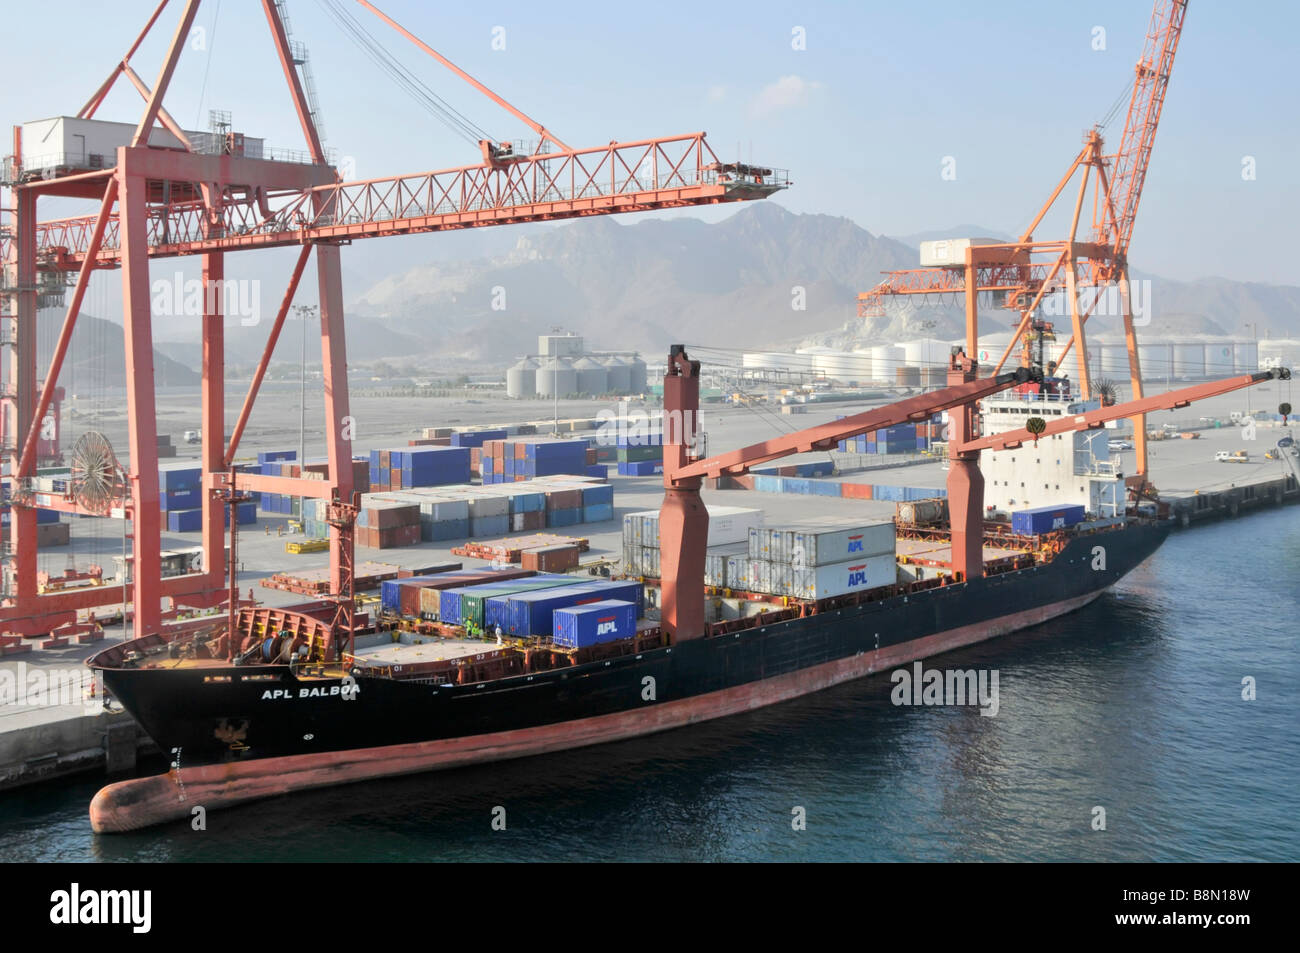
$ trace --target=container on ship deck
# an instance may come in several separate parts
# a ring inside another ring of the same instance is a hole
[[[633,603],[616,600],[608,600],[587,605],[555,610],[553,624],[555,645],[571,648],[582,648],[601,643],[630,637],[636,634],[636,607]]]
[[[850,560],[844,562],[804,568],[789,568],[789,584],[781,587],[790,590],[780,593],[806,600],[818,600],[897,583],[897,564],[893,553]]]
[[[526,591],[490,598],[484,616],[489,629],[499,622],[506,633],[516,636],[548,636],[552,635],[553,613],[555,609],[612,599],[619,599],[636,605],[643,596],[643,590],[639,582],[604,580],[588,581],[576,580],[574,585],[552,589]]]
[[[461,626],[471,622],[478,628],[491,627],[500,624],[504,627],[505,620],[501,614],[504,602],[494,605],[490,618],[488,612],[488,600],[497,597],[505,597],[516,593],[561,588],[580,584],[584,581],[576,576],[556,575],[540,575],[525,579],[508,582],[490,583],[469,588],[461,594],[459,610]]]
[[[1085,508],[1078,504],[1035,507],[1012,512],[1012,532],[1023,535],[1037,535],[1072,526],[1082,521],[1085,515]]]

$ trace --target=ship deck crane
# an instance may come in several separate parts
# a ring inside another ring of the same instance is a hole
[[[1072,347],[1077,353],[1079,389],[1086,400],[1092,389],[1086,351],[1085,324],[1110,287],[1118,291],[1128,355],[1133,398],[1143,397],[1142,377],[1133,320],[1128,253],[1156,133],[1186,13],[1187,0],[1156,0],[1142,54],[1138,60],[1123,133],[1116,153],[1106,154],[1100,125],[1086,133],[1084,145],[1043,206],[1015,242],[967,247],[963,264],[887,272],[887,279],[859,296],[859,316],[881,316],[885,298],[903,295],[962,295],[965,303],[967,355],[978,356],[979,294],[1005,293],[1003,306],[1022,313],[1013,338],[993,367],[999,372],[1024,336],[1045,296],[1064,292],[1068,303],[1072,332],[1056,361],[1062,363]],[[1082,172],[1073,206],[1068,235],[1065,240],[1035,241],[1033,235],[1078,172]],[[1140,490],[1148,481],[1145,417],[1134,416],[1136,471],[1129,484]],[[1091,181],[1093,185],[1091,240],[1079,241],[1081,218]],[[1081,289],[1096,290],[1088,303],[1081,302]]]
[[[330,500],[332,594],[347,602],[354,552],[348,511],[353,495],[340,247],[358,239],[761,199],[789,186],[783,171],[719,161],[702,132],[574,149],[364,0],[358,3],[539,135],[537,151],[525,155],[484,140],[479,164],[345,183],[327,162],[279,2],[261,0],[266,21],[309,154],[305,161],[279,161],[242,154],[238,135],[214,152],[201,152],[162,105],[201,2],[185,0],[155,81],[147,85],[130,62],[170,1],[161,0],[137,38],[76,116],[92,119],[117,79],[125,76],[146,103],[129,143],[105,158],[106,168],[24,169],[21,127],[15,128],[13,158],[3,163],[11,207],[0,233],[0,255],[8,276],[0,295],[9,387],[0,399],[17,442],[3,448],[15,504],[12,520],[15,589],[0,607],[0,631],[33,635],[73,620],[78,609],[123,602],[123,587],[41,595],[37,590],[36,505],[77,512],[73,501],[28,492],[35,470],[36,446],[93,270],[122,269],[131,491],[122,509],[132,520],[136,560],[132,596],[137,637],[157,630],[164,595],[207,607],[226,598],[221,494],[229,489],[235,454],[309,256],[315,254],[320,306],[322,360],[329,473],[322,481],[239,474],[239,489]],[[204,298],[202,395],[203,573],[161,580],[159,489],[149,260],[185,255],[201,256]],[[226,444],[222,294],[226,253],[283,246],[300,250],[230,440]],[[77,273],[43,388],[37,389],[36,322],[41,277]],[[52,196],[95,200],[99,213],[40,222],[37,202]],[[177,138],[181,148],[160,148],[148,144],[158,123]]]
[[[882,407],[708,458],[693,457],[699,411],[700,363],[689,358],[683,345],[673,345],[664,382],[663,480],[666,494],[660,510],[661,624],[671,641],[681,641],[704,636],[704,576],[709,517],[700,495],[704,478],[743,474],[756,465],[788,455],[831,448],[840,440],[909,421],[923,420],[940,411],[949,411],[949,473],[947,483],[953,574],[959,582],[983,575],[984,486],[978,463],[982,449],[1010,449],[1036,437],[1027,429],[980,437],[976,400],[1042,376],[1035,367],[980,378],[978,365],[957,348],[950,360],[947,387]],[[1180,408],[1192,402],[1276,379],[1290,379],[1290,370],[1283,368],[1229,378],[1053,420],[1037,436],[1103,427],[1105,422],[1155,410]]]

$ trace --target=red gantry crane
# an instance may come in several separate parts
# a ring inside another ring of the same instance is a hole
[[[1141,399],[1143,387],[1131,305],[1128,251],[1160,117],[1186,12],[1187,0],[1157,0],[1136,70],[1124,129],[1117,152],[1107,155],[1099,126],[1088,131],[1083,147],[1042,208],[1015,242],[965,247],[963,261],[935,267],[887,272],[888,277],[874,288],[859,295],[859,316],[881,316],[887,296],[962,294],[966,313],[966,354],[978,355],[978,296],[982,293],[1005,293],[1004,306],[1022,312],[1014,337],[992,369],[997,373],[1016,350],[1044,296],[1063,292],[1069,304],[1072,332],[1057,360],[1062,363],[1073,346],[1077,354],[1079,392],[1089,398],[1092,384],[1086,356],[1085,323],[1110,287],[1118,290],[1128,355],[1133,398]],[[1077,173],[1081,172],[1067,238],[1054,241],[1034,241],[1033,235]],[[1136,473],[1129,478],[1130,485],[1142,490],[1148,481],[1145,415],[1134,414]],[[1092,182],[1092,233],[1088,241],[1079,240],[1079,221]],[[1080,289],[1092,289],[1091,300],[1083,304]]]
[[[3,448],[12,500],[12,588],[0,608],[0,632],[36,634],[75,620],[77,610],[124,601],[124,587],[107,586],[52,594],[37,593],[36,506],[91,513],[75,494],[41,492],[34,484],[37,445],[91,275],[97,269],[121,268],[129,423],[129,473],[119,510],[133,523],[134,567],[131,593],[136,637],[158,630],[163,596],[195,606],[215,606],[235,591],[224,587],[223,496],[231,489],[238,446],[309,256],[315,254],[319,297],[329,479],[321,481],[240,473],[238,489],[327,499],[331,508],[331,591],[350,620],[354,501],[340,246],[357,239],[761,199],[789,185],[784,171],[719,161],[700,132],[575,150],[364,0],[359,4],[526,125],[540,138],[535,151],[523,152],[506,143],[481,140],[482,161],[469,166],[344,183],[327,160],[285,21],[282,0],[261,0],[266,20],[308,151],[290,162],[249,153],[242,135],[230,131],[195,143],[162,104],[201,2],[185,0],[156,78],[148,85],[130,61],[169,3],[162,0],[126,53],[75,116],[92,118],[117,80],[125,77],[145,102],[129,141],[95,163],[61,158],[40,168],[25,168],[20,126],[0,181],[9,192],[0,250],[6,275],[0,306],[9,385],[2,398],[8,433],[17,437]],[[202,388],[203,572],[161,580],[159,486],[149,263],[154,258],[201,256],[204,299]],[[227,276],[226,253],[286,246],[300,249],[240,414],[226,444],[222,282]],[[36,324],[39,297],[76,272],[51,364],[38,391]],[[39,201],[56,196],[95,200],[98,213],[40,222]],[[158,125],[167,133],[168,146],[155,144]]]

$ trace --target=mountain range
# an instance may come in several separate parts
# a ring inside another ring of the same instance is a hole
[[[880,282],[882,271],[917,267],[919,242],[936,237],[970,235],[1010,238],[998,231],[968,224],[893,238],[872,234],[847,218],[821,214],[795,214],[768,200],[747,205],[715,224],[691,217],[630,219],[599,216],[572,223],[483,230],[458,245],[450,235],[424,236],[402,254],[385,238],[344,250],[345,291],[360,288],[347,300],[348,356],[353,365],[383,360],[422,372],[497,371],[536,348],[536,336],[558,327],[583,335],[594,350],[637,351],[653,357],[675,342],[739,350],[821,345],[846,349],[924,336],[955,340],[965,332],[961,301],[895,298],[882,318],[858,319],[856,295]],[[1139,333],[1150,336],[1218,335],[1300,337],[1300,287],[1234,281],[1216,276],[1183,283],[1134,271],[1149,320]],[[83,315],[69,360],[121,384],[121,327]],[[192,330],[168,328],[169,340],[155,340],[158,383],[195,383],[201,354],[196,321]],[[260,356],[271,322],[266,313],[259,324],[248,328],[230,320],[226,330],[227,367],[250,368]],[[299,363],[302,327],[291,318],[273,355],[277,362]],[[982,332],[1009,331],[1017,314],[982,304]],[[62,311],[41,318],[42,356],[51,350]],[[1092,334],[1117,331],[1119,318],[1099,311],[1088,325]],[[307,361],[320,362],[315,326],[308,326]],[[408,267],[417,253],[425,262]],[[96,354],[106,346],[111,360]]]
[[[381,321],[390,331],[427,342],[426,360],[498,367],[535,348],[534,337],[558,325],[583,335],[594,349],[657,352],[673,341],[742,349],[819,345],[849,348],[921,336],[955,339],[965,332],[961,301],[896,298],[884,318],[858,319],[856,313],[857,294],[877,284],[883,271],[917,267],[919,242],[944,235],[1008,236],[971,224],[894,238],[872,234],[845,217],[792,213],[772,202],[751,204],[716,225],[689,218],[643,220],[626,224],[602,216],[522,237],[509,252],[471,261],[438,261],[388,276],[352,300],[349,313]],[[1181,283],[1134,271],[1147,321],[1141,335],[1300,336],[1300,288],[1211,278]],[[983,304],[983,330],[1010,330],[1017,314]],[[1121,319],[1100,309],[1088,325],[1094,333],[1118,331]]]

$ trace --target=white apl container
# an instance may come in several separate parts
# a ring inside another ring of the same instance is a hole
[[[799,569],[789,568],[789,593],[784,593],[803,600],[817,600],[895,584],[897,577],[897,565],[893,554],[882,554],[838,563]]]
[[[776,563],[804,567],[832,564],[857,557],[895,554],[895,524],[891,521],[845,527],[823,523],[812,523],[774,528],[759,527],[751,531],[749,538],[749,555],[754,559],[764,559]]]

